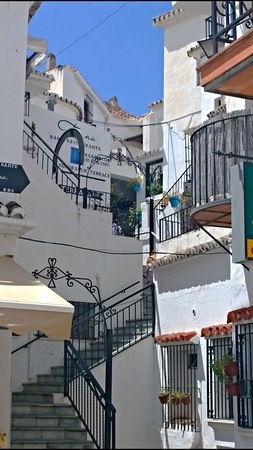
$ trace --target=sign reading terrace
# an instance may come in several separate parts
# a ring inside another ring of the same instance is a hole
[[[30,182],[22,166],[17,164],[10,163],[0,162],[0,191],[2,192],[21,193]]]

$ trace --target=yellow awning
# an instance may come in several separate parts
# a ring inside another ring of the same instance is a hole
[[[48,338],[68,340],[70,336],[72,322],[74,310],[74,306],[65,300],[60,296],[31,275],[19,265],[10,257],[4,256],[0,258],[0,327],[6,327],[16,334],[21,335],[25,334],[31,331],[38,330],[44,333]]]

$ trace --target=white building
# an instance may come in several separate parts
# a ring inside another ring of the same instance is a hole
[[[213,161],[212,154],[201,162],[206,171],[196,178],[197,158],[192,161],[191,146],[199,156],[203,148],[201,131],[227,120],[239,126],[237,136],[248,123],[239,121],[240,111],[249,106],[248,100],[204,92],[197,69],[207,59],[198,42],[205,38],[205,19],[211,15],[211,2],[173,2],[173,10],[162,14],[153,20],[154,26],[164,29],[164,98],[151,100],[149,113],[137,118],[119,108],[116,96],[104,102],[75,67],[58,66],[45,41],[27,36],[27,24],[42,2],[1,2],[1,16],[2,58],[6,63],[2,69],[0,95],[4,109],[0,126],[2,139],[2,161],[22,168],[29,182],[24,189],[0,184],[1,218],[1,255],[3,280],[1,286],[1,355],[7,363],[0,370],[1,381],[0,400],[7,406],[0,414],[0,430],[6,433],[7,443],[16,436],[16,430],[11,430],[11,397],[8,391],[20,392],[31,384],[36,384],[38,375],[50,375],[51,366],[62,366],[64,358],[64,340],[68,340],[74,303],[76,312],[82,302],[89,305],[100,299],[127,299],[127,307],[132,304],[131,295],[143,286],[143,275],[148,255],[155,251],[148,262],[156,293],[156,318],[154,335],[149,334],[112,359],[112,403],[116,409],[116,448],[251,448],[251,426],[240,426],[237,405],[249,408],[252,401],[227,396],[225,385],[215,379],[210,368],[212,357],[230,351],[237,352],[238,335],[247,334],[248,344],[251,338],[250,318],[238,329],[233,310],[250,313],[251,283],[251,267],[249,263],[237,264],[232,261],[232,227],[223,221],[219,227],[213,218],[211,224],[203,220],[201,206],[215,205],[215,194],[205,199],[193,183],[192,175],[200,184],[212,174],[211,165],[206,170],[205,161]],[[125,193],[142,208],[141,239],[112,235],[113,216],[108,207],[111,187],[115,183],[118,194]],[[19,282],[28,286],[23,295],[29,297],[34,271],[38,276],[37,302],[41,295],[46,306],[40,304],[30,322],[19,307],[20,316],[9,302],[7,313],[4,309],[6,283],[15,284],[16,304],[23,299]],[[157,396],[162,387],[191,392],[191,405],[160,405]],[[181,193],[180,207],[161,206],[162,191]],[[184,193],[188,187],[196,198],[194,214],[197,223],[194,229],[189,214],[182,211],[190,205]],[[142,188],[135,194],[126,183],[136,176],[136,163],[144,172]],[[101,364],[92,369],[92,373],[105,391],[107,366]],[[55,311],[64,322],[61,306],[67,312],[68,328],[63,330],[51,313]],[[36,71],[36,62],[43,54],[48,55],[47,72]],[[18,202],[20,216],[14,217],[4,206],[12,201]],[[89,207],[84,207],[84,188],[92,192],[101,191],[101,196],[88,196]],[[135,165],[119,164],[119,154],[134,160]],[[66,404],[66,399],[56,391],[54,403]],[[159,184],[159,193],[148,189],[153,181]],[[228,189],[223,199],[225,204],[230,202],[231,193]],[[85,289],[82,280],[98,290]],[[219,169],[223,166],[218,156],[214,156]],[[17,319],[22,319],[23,332],[17,326]],[[44,306],[52,322],[41,313]],[[27,60],[27,48],[35,52]],[[49,336],[37,339],[39,331]],[[247,421],[251,424],[251,414],[247,412]],[[215,128],[216,136],[223,136],[221,132]],[[2,166],[2,174],[11,167]],[[213,140],[220,145],[227,140]],[[115,157],[109,163],[110,151]],[[225,150],[234,150],[231,143]],[[16,315],[11,318],[11,307]],[[210,186],[217,186],[214,179]]]

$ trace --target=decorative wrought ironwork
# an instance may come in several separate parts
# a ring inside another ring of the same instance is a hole
[[[249,30],[253,27],[253,2],[233,1],[224,1],[222,2],[212,1],[212,15],[206,19],[206,39],[212,38],[213,42],[213,54],[218,53],[218,42],[230,43],[237,39],[237,27],[242,25]],[[251,7],[247,7],[250,3]]]
[[[65,278],[67,283],[68,287],[73,287],[75,282],[79,284],[85,288],[92,296],[95,300],[97,304],[100,304],[101,302],[100,292],[98,286],[92,284],[92,282],[89,278],[77,277],[72,276],[72,273],[68,271],[64,272],[63,270],[56,266],[57,260],[56,258],[48,258],[48,263],[49,265],[39,271],[37,269],[31,273],[37,279],[40,277],[49,280],[48,287],[51,288],[56,288],[55,280],[60,280]]]

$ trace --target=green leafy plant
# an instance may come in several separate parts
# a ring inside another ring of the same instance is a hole
[[[227,376],[225,372],[226,366],[227,366],[236,360],[233,355],[229,354],[225,354],[222,358],[218,360],[214,360],[210,365],[211,368],[215,375],[222,381],[228,381],[229,377]]]
[[[127,212],[121,216],[121,224],[124,236],[134,237],[136,232],[136,228],[140,225],[139,220],[139,213],[141,212],[141,208],[136,206],[136,202],[134,202]]]
[[[148,193],[151,197],[155,195],[161,194],[163,189],[163,186],[161,181],[153,181],[155,182],[151,182],[147,187],[147,191]]]
[[[132,187],[136,184],[137,184],[141,185],[142,183],[142,178],[140,176],[136,176],[138,177],[135,177],[129,181],[128,181],[127,185],[130,187]]]
[[[184,396],[186,394],[183,392],[178,390],[174,390],[176,391],[173,391],[170,395],[168,402],[170,404],[179,404]]]

